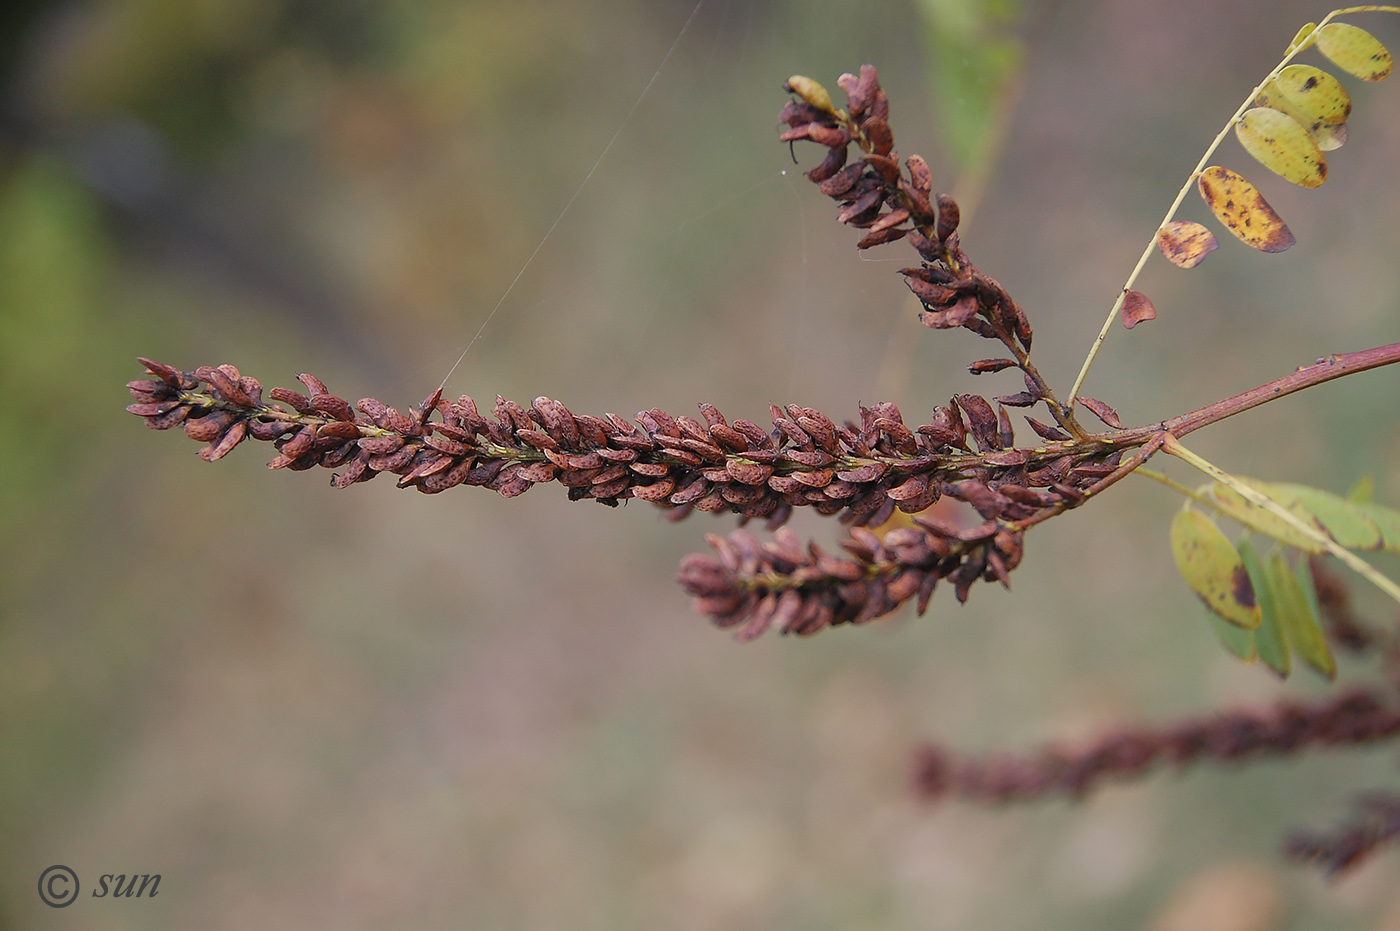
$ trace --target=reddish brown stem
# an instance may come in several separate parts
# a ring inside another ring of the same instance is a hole
[[[1168,432],[1179,438],[1192,432],[1286,395],[1348,375],[1400,362],[1400,342],[1361,351],[1331,355],[1281,378],[1237,395],[1156,424],[1102,434],[1096,437],[1116,445],[1133,446],[1159,433]]]

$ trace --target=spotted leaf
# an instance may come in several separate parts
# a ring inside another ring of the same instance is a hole
[[[1221,223],[1235,236],[1254,249],[1265,252],[1274,253],[1285,251],[1295,243],[1295,238],[1285,223],[1250,182],[1231,170],[1216,165],[1205,170],[1198,179],[1198,187],[1206,204]]]
[[[1309,188],[1319,187],[1326,180],[1328,169],[1325,157],[1305,128],[1295,119],[1282,111],[1266,107],[1256,107],[1248,110],[1235,125],[1236,136],[1246,151],[1264,166],[1292,183]]]
[[[1364,29],[1343,23],[1331,23],[1319,30],[1316,39],[1318,49],[1339,67],[1351,74],[1366,81],[1379,81],[1388,76],[1394,68],[1391,54],[1381,42]]]
[[[1214,523],[1200,511],[1188,508],[1179,512],[1173,521],[1171,529],[1171,544],[1178,569],[1183,578],[1209,608],[1227,622],[1251,630],[1260,626],[1261,614],[1248,573],[1236,549]]]

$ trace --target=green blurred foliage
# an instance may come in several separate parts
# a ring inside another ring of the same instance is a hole
[[[31,577],[66,533],[72,532],[71,515],[55,503],[79,500],[92,488],[93,451],[108,434],[110,420],[93,400],[112,396],[112,380],[123,375],[119,361],[102,352],[112,333],[112,319],[103,313],[104,290],[111,281],[112,249],[101,229],[99,204],[67,167],[51,158],[38,157],[21,161],[0,177],[0,390],[6,400],[0,407],[0,485],[9,491],[0,497],[0,525],[15,529],[0,542],[0,598],[12,591],[17,578]]]
[[[939,108],[942,140],[961,171],[996,157],[1000,134],[997,127],[1005,121],[1010,92],[1023,67],[1026,54],[1025,42],[1010,31],[1026,14],[1021,0],[918,0],[925,21],[929,49],[930,83]]]

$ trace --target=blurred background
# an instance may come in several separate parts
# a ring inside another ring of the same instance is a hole
[[[1019,391],[1014,377],[965,374],[986,349],[969,333],[924,331],[896,271],[912,257],[898,245],[863,256],[774,136],[784,79],[798,71],[827,83],[869,60],[881,69],[900,153],[921,153],[970,210],[963,244],[1031,313],[1039,367],[1063,392],[1134,260],[1201,150],[1301,26],[1326,8],[1294,0],[1055,2],[1032,0],[705,0],[664,65],[691,1],[10,0],[0,15],[0,926],[17,928],[928,929],[1400,929],[1400,856],[1390,852],[1335,884],[1279,862],[1278,843],[1289,826],[1331,824],[1358,790],[1397,784],[1395,747],[1156,777],[1091,797],[1000,811],[916,802],[908,778],[910,748],[930,737],[969,751],[1081,738],[1103,725],[1324,691],[1305,671],[1286,684],[1226,656],[1172,565],[1166,528],[1179,499],[1151,481],[1128,481],[1097,505],[1036,530],[1010,593],[983,586],[962,609],[942,590],[927,616],[740,646],[693,614],[672,579],[677,561],[734,518],[669,522],[646,504],[606,511],[545,485],[511,502],[476,488],[428,498],[380,481],[336,493],[321,474],[269,474],[262,443],[209,467],[180,434],[153,434],[122,410],[139,353],[182,367],[231,362],[271,387],[310,370],[342,396],[414,404],[438,385],[618,130],[616,142],[448,383],[451,395],[559,398],[580,412],[686,411],[702,400],[763,423],[770,400],[855,417],[857,401],[895,400],[915,423],[954,393]],[[1227,142],[1216,160],[1254,178],[1300,240],[1282,257],[1256,254],[1230,239],[1194,273],[1154,260],[1140,282],[1160,316],[1129,334],[1117,327],[1086,388],[1138,424],[1177,414],[1279,376],[1321,355],[1395,341],[1400,303],[1400,87],[1348,81],[1357,107],[1323,190],[1292,189]],[[1370,472],[1382,501],[1400,502],[1395,371],[1380,371],[1318,388],[1197,435],[1195,449],[1233,472],[1345,489]],[[89,899],[100,873],[161,873],[157,899]],[[81,899],[60,912],[38,902],[37,874],[58,862],[82,877]],[[1397,17],[1354,18],[1400,48]],[[797,530],[831,540],[834,527],[804,516]],[[1373,618],[1395,612],[1357,587]],[[1193,194],[1181,216],[1207,219]]]

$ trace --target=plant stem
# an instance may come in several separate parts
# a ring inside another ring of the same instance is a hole
[[[1301,367],[1289,375],[1234,396],[1156,424],[1096,435],[1096,439],[1126,446],[1136,445],[1164,430],[1179,438],[1199,429],[1292,393],[1348,375],[1400,362],[1400,342],[1355,352],[1330,355],[1309,366]]]

